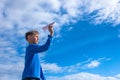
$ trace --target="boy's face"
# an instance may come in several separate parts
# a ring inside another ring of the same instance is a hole
[[[39,35],[38,34],[34,34],[32,35],[28,35],[28,37],[27,41],[32,44],[37,44],[39,39]]]

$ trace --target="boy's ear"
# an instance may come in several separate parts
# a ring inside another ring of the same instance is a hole
[[[27,36],[27,40],[28,42],[31,37],[31,35],[29,35]]]

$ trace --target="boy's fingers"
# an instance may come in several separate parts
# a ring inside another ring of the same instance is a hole
[[[49,25],[49,28],[53,28],[53,25]]]

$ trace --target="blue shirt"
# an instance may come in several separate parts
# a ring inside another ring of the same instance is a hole
[[[25,65],[22,77],[23,80],[25,77],[33,77],[38,78],[44,80],[45,80],[45,79],[40,63],[40,58],[38,53],[41,52],[48,50],[49,46],[50,46],[51,36],[48,35],[48,37],[47,42],[43,45],[41,46],[37,44],[29,44],[27,48],[26,49],[25,61]]]

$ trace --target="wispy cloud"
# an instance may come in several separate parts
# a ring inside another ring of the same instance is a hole
[[[119,80],[120,78],[116,78],[115,76],[111,77],[112,76],[108,76],[104,77],[106,76],[101,76],[97,74],[86,73],[84,72],[79,72],[81,73],[67,75],[65,76],[59,77],[55,76],[57,77],[53,76],[48,77],[49,80]]]
[[[63,68],[54,63],[50,64],[51,63],[42,63],[42,67],[43,67],[45,72],[56,73],[61,72],[62,69]]]
[[[117,74],[116,77],[119,78],[120,78],[120,74]]]
[[[6,1],[1,1],[0,11],[1,9],[0,15],[1,21],[0,19],[1,24],[1,28],[2,27],[9,29],[7,28],[13,28],[14,23],[15,24],[22,29],[23,28],[31,29],[34,28],[38,28],[42,27],[46,23],[48,23],[52,21],[56,21],[58,25],[55,26],[60,26],[65,24],[66,23],[77,22],[77,20],[81,20],[83,15],[85,16],[85,14],[87,15],[91,15],[91,18],[94,19],[95,23],[108,22],[115,24],[119,24],[119,16],[118,16],[120,12],[119,13],[120,5],[119,0],[106,1],[104,0],[97,1],[93,0],[92,1],[84,0],[85,1],[77,0],[68,0],[72,3],[71,4],[67,3],[69,2],[64,0],[63,1],[57,0],[41,1],[43,0],[35,0],[34,2],[30,0],[25,0],[27,1],[21,0],[19,1],[15,0],[11,2],[10,0],[4,0]]]
[[[87,61],[89,62],[85,64],[83,68],[88,69],[90,69],[98,67],[102,64],[102,62],[111,60],[111,58],[107,58],[103,57],[104,58],[95,59],[97,60],[93,60]]]
[[[110,60],[110,58],[101,58],[94,60],[96,59],[90,59],[92,58],[88,59],[87,61],[85,61],[72,65],[68,66],[64,66],[64,67],[58,65],[54,63],[44,63],[43,61],[42,65],[45,72],[46,70],[46,73],[58,74],[59,72],[59,74],[62,73],[68,73],[79,72],[81,70],[91,69],[99,67],[101,63],[102,64],[105,63],[105,62]]]
[[[99,66],[100,64],[100,62],[99,62],[95,60],[93,61],[86,66],[89,68],[94,68]]]
[[[93,0],[89,2],[86,0],[85,0],[86,4],[85,2],[86,8],[85,7],[86,11],[85,12],[92,15],[92,19],[94,19],[94,21],[96,24],[104,22],[111,23],[115,24],[115,25],[119,24],[120,21],[118,16],[120,12],[119,11],[120,7],[119,9],[120,5],[120,4],[119,0],[111,0],[113,1],[105,0],[107,1],[103,0],[97,1]]]

